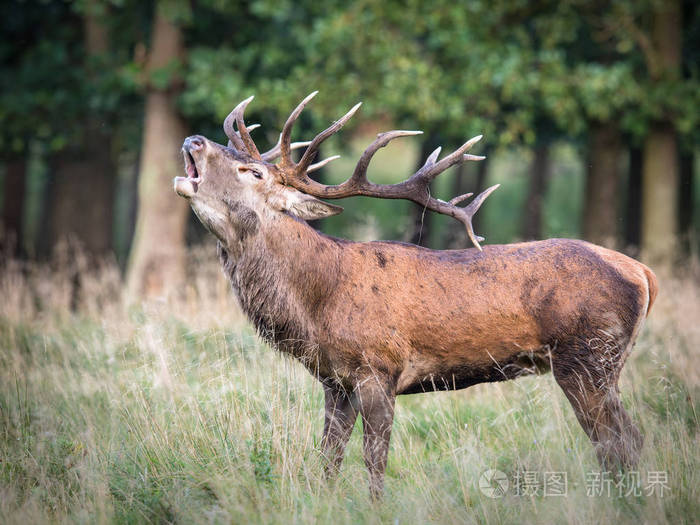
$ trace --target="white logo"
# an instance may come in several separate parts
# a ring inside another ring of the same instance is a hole
[[[505,495],[509,487],[509,482],[506,474],[501,471],[493,469],[483,472],[479,479],[479,488],[484,495],[490,498],[500,498]]]

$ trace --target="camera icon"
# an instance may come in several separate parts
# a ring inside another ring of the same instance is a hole
[[[482,473],[478,481],[478,485],[481,492],[487,497],[495,499],[503,497],[506,493],[509,487],[509,481],[505,473],[501,471],[493,469],[489,469]]]

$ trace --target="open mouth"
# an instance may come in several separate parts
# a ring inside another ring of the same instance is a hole
[[[184,160],[186,177],[179,176],[174,178],[174,186],[175,192],[184,197],[190,198],[198,191],[199,185],[202,181],[202,177],[198,171],[196,163],[194,158],[190,151],[192,146],[188,144],[189,140],[183,146],[182,151]],[[199,144],[195,144],[195,149],[200,149]]]
[[[199,173],[194,159],[192,155],[188,149],[183,149],[183,153],[185,164],[185,170],[188,180],[196,186],[201,182],[201,178]]]

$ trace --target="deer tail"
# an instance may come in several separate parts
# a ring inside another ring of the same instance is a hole
[[[642,265],[648,284],[648,303],[646,311],[647,317],[658,294],[658,281],[656,276],[652,270],[645,265]]]

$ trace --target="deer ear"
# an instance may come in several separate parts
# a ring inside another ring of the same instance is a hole
[[[294,189],[290,188],[285,188],[285,198],[278,201],[274,207],[284,211],[288,211],[300,218],[307,220],[314,220],[337,215],[343,211],[342,207],[328,203]]]

